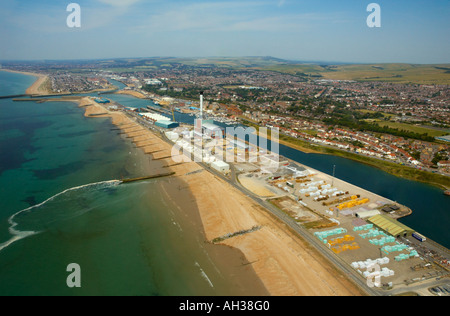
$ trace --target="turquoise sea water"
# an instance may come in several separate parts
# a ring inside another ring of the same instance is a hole
[[[205,243],[201,228],[172,202],[172,198],[162,193],[161,184],[171,187],[173,179],[163,179],[123,185],[111,180],[143,175],[142,161],[149,158],[115,132],[108,118],[84,118],[84,110],[69,102],[50,102],[39,104],[32,102],[14,102],[10,99],[1,99],[0,104],[0,295],[253,295],[251,287],[241,286],[226,269],[221,269],[217,248],[211,249]],[[32,77],[0,71],[0,95],[23,93],[34,80]],[[81,266],[81,288],[72,289],[66,285],[67,267],[72,262]]]

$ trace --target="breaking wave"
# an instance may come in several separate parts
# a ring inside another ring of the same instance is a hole
[[[211,288],[214,288],[214,285],[213,284],[207,275],[204,271],[200,266],[198,262],[195,262],[195,266],[199,268],[200,272],[201,275],[204,280],[208,283]]]
[[[8,241],[0,244],[0,252],[15,242],[20,240],[40,233],[44,231],[54,223],[58,222],[79,216],[90,211],[91,209],[88,204],[78,200],[78,207],[73,210],[75,211],[68,211],[67,208],[62,209],[58,207],[50,208],[48,216],[42,216],[37,211],[43,208],[50,202],[61,202],[65,203],[73,201],[80,198],[80,190],[84,192],[91,192],[114,187],[122,183],[122,181],[116,180],[112,180],[110,181],[106,181],[88,184],[67,189],[57,194],[38,204],[22,210],[12,215],[8,220],[10,227],[8,228],[9,232],[12,236]],[[22,230],[18,228],[19,225],[33,228],[33,230]]]

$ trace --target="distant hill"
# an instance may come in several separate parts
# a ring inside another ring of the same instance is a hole
[[[367,81],[378,81],[398,83],[441,84],[450,85],[450,64],[425,65],[396,63],[388,64],[344,64],[320,62],[312,62],[292,61],[271,57],[253,57],[220,57],[198,58],[172,58],[168,59],[162,58],[158,61],[164,61],[168,64],[173,63],[179,63],[192,66],[209,66],[242,69],[242,68],[274,71],[291,74],[307,78],[316,79],[320,78],[325,79],[344,80]]]
[[[260,69],[269,70],[307,77],[340,80],[371,81],[378,81],[398,83],[438,84],[450,85],[450,64],[428,65],[404,64],[397,63],[393,64],[351,64],[341,65],[297,64],[288,63],[263,67]]]
[[[91,69],[95,68],[106,69],[117,72],[142,71],[173,67],[182,65],[196,67],[211,67],[237,69],[250,69],[272,71],[290,74],[306,79],[323,79],[369,81],[378,81],[398,83],[439,84],[450,85],[450,64],[425,65],[396,63],[386,64],[345,64],[333,62],[315,62],[287,60],[268,56],[248,56],[246,57],[199,57],[191,58],[169,57],[123,58],[88,60],[56,61],[6,61],[1,63],[6,67],[29,64],[36,68],[55,70],[62,69]]]

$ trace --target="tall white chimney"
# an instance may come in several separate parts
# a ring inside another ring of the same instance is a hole
[[[203,119],[203,91],[201,91],[200,94],[200,119]]]

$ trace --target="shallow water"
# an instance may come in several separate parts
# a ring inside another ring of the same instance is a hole
[[[122,185],[110,180],[147,175],[149,158],[118,134],[109,119],[83,117],[84,110],[69,102],[50,102],[39,104],[32,102],[14,102],[9,99],[2,99],[0,106],[0,295],[249,295],[256,292],[254,284],[242,285],[220,261],[225,252],[235,264],[238,253],[205,244],[202,227],[192,218],[195,214],[195,203],[185,210],[174,203],[174,197],[163,193],[160,185],[179,186],[175,179],[162,179]],[[15,84],[2,85],[1,83],[14,81],[21,82],[24,91],[30,83],[29,76],[0,72],[0,95],[21,92]],[[66,269],[72,262],[81,266],[81,288],[70,289],[65,282],[69,274]],[[251,271],[248,279],[257,280]]]

